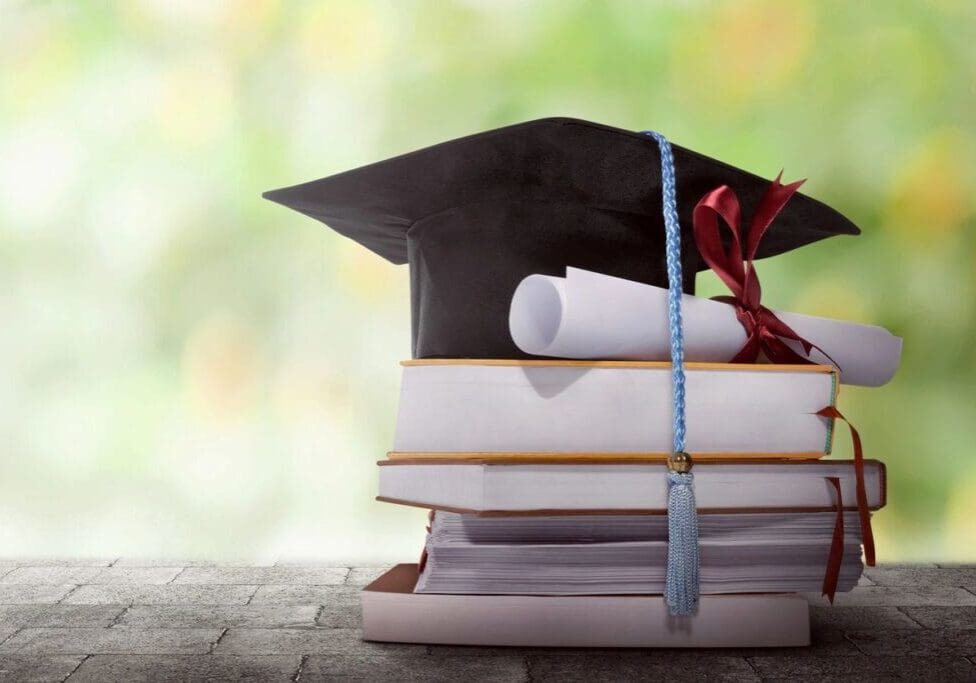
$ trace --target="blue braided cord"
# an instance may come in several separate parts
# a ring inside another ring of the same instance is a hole
[[[664,136],[654,131],[643,131],[657,142],[660,151],[661,165],[663,213],[666,233],[666,259],[668,278],[668,304],[672,370],[673,404],[673,453],[685,451],[685,381],[681,300],[683,288],[680,233],[676,200],[676,186],[673,156],[670,144]],[[665,599],[672,615],[690,615],[696,610],[699,598],[699,553],[697,515],[694,495],[692,474],[668,471],[668,516],[669,536]]]
[[[654,138],[660,147],[663,209],[666,237],[666,259],[669,287],[668,298],[669,325],[671,349],[673,395],[673,452],[677,453],[685,451],[685,382],[681,299],[683,287],[680,234],[676,200],[676,186],[673,157],[670,144],[664,136],[654,131],[644,131],[644,134]]]

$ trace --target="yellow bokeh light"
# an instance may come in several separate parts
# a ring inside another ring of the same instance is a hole
[[[350,397],[338,371],[328,359],[320,355],[307,352],[303,354],[294,354],[286,359],[272,378],[271,399],[277,415],[287,422],[321,421],[325,415],[347,417]]]
[[[944,552],[949,558],[957,561],[970,560],[976,555],[976,472],[967,476],[954,478],[947,505],[944,536],[945,544]]]
[[[695,34],[683,33],[673,46],[673,61],[677,77],[674,84],[704,105],[737,105],[748,101],[760,93],[776,89],[786,83],[803,64],[816,38],[817,22],[816,14],[808,3],[800,2],[783,3],[770,0],[727,2],[706,19]]]
[[[930,133],[915,149],[909,151],[899,166],[890,190],[886,208],[886,224],[907,240],[918,244],[933,243],[933,237],[959,232],[965,220],[974,213],[972,190],[974,178],[973,159],[976,152],[976,143],[959,128],[947,128]]]
[[[194,147],[213,142],[234,123],[232,100],[234,96],[231,75],[225,66],[217,57],[201,57],[190,60],[165,74],[157,117],[160,133],[168,140],[182,147]]]
[[[345,4],[333,3],[317,3],[309,6],[308,12],[302,17],[299,38],[299,53],[303,64],[310,72],[347,73],[356,72],[381,60],[389,46],[389,37],[384,18],[375,7],[364,3]]]
[[[858,288],[848,287],[839,282],[829,279],[819,279],[811,282],[802,288],[793,299],[790,310],[795,313],[869,323],[874,317],[869,303]]]
[[[378,301],[391,297],[394,292],[398,292],[399,280],[397,267],[376,254],[349,240],[336,241],[337,261],[336,266],[338,279],[348,286],[349,290],[365,300]]]
[[[214,313],[200,322],[191,332],[185,344],[182,359],[183,382],[189,405],[197,417],[219,421],[241,417],[253,403],[258,376],[258,354],[254,332],[232,313]]]

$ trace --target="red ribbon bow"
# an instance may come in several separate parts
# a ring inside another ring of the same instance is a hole
[[[735,306],[737,318],[747,332],[747,341],[730,363],[751,363],[756,361],[761,350],[771,362],[781,364],[802,364],[811,363],[810,359],[799,354],[783,340],[797,342],[807,355],[815,348],[829,358],[819,347],[805,340],[761,303],[761,286],[753,264],[760,241],[778,214],[804,181],[799,181],[786,185],[780,184],[781,172],[763,195],[755,211],[744,239],[741,224],[741,211],[739,201],[733,190],[725,184],[704,196],[693,211],[693,230],[698,249],[705,262],[729,288],[733,295],[714,298]],[[729,229],[732,239],[727,252],[722,243],[718,220],[719,216]]]

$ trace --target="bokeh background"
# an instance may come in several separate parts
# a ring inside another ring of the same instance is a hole
[[[884,325],[905,338],[903,365],[894,382],[881,389],[844,388],[841,406],[861,429],[870,455],[889,463],[889,507],[875,517],[882,560],[976,560],[976,222],[976,6],[969,0],[930,2],[681,1],[672,3],[576,1],[309,2],[170,0],[0,3],[0,555],[113,555],[310,558],[360,562],[412,560],[421,548],[424,512],[375,503],[375,463],[391,444],[401,359],[409,355],[408,274],[308,219],[261,200],[260,191],[323,176],[460,135],[541,116],[575,116],[631,129],[656,128],[678,143],[768,176],[809,177],[805,191],[837,207],[863,228],[863,237],[835,239],[759,264],[767,305]],[[721,293],[716,279],[699,276],[700,293]],[[838,456],[850,454],[846,438],[838,438]]]

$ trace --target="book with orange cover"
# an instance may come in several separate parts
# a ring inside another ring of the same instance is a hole
[[[657,459],[588,460],[564,459],[554,456],[541,463],[534,458],[501,460],[447,459],[390,459],[379,462],[379,500],[446,511],[485,515],[593,513],[620,514],[664,514],[667,508],[667,467]],[[845,510],[857,510],[856,471],[854,460],[823,460],[731,461],[702,462],[695,466],[696,503],[700,514],[731,512],[835,512],[838,498],[829,478],[837,478]],[[864,460],[865,506],[874,510],[886,505],[886,480],[884,464],[875,460]]]

